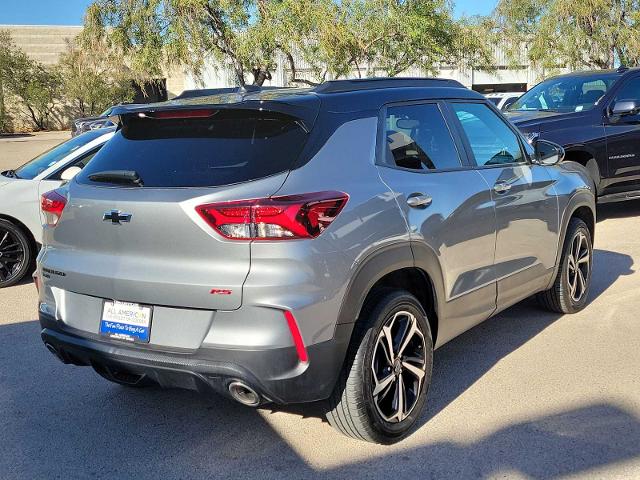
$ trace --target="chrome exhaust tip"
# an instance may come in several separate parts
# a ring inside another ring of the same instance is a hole
[[[261,400],[259,394],[253,389],[244,383],[240,381],[233,381],[229,383],[228,388],[229,393],[233,399],[242,404],[246,406],[255,407],[259,405]]]

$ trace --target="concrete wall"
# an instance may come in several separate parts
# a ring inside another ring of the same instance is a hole
[[[56,63],[62,53],[66,51],[67,46],[67,42],[73,40],[82,30],[82,26],[30,26],[8,25],[0,25],[0,30],[7,30],[11,35],[15,44],[23,50],[31,58],[46,65],[52,65]]]

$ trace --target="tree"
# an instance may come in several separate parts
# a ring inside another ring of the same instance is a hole
[[[163,68],[177,65],[189,68],[196,76],[201,74],[206,61],[212,57],[231,64],[238,84],[244,85],[246,72],[252,72],[256,84],[270,75],[270,65],[259,66],[242,45],[253,18],[260,16],[260,9],[256,9],[257,2],[239,0],[96,0],[87,10],[83,40],[85,46],[101,40],[128,60],[130,69],[140,82],[162,76]]]
[[[113,105],[122,102],[129,101],[133,98],[134,92],[129,71],[120,59],[103,44],[94,41],[93,47],[90,51],[80,48],[75,43],[69,43],[67,51],[62,55],[58,63],[58,71],[62,80],[62,94],[73,115],[78,116],[91,116],[96,115]]]
[[[31,59],[21,50],[15,46],[7,32],[1,32],[0,37],[0,87],[2,91],[2,110],[5,111],[5,101],[10,95],[18,98],[21,104],[26,110],[27,115],[36,129],[47,129],[55,122],[60,124],[61,120],[55,110],[58,103],[61,79],[58,73],[53,69],[49,69]]]
[[[129,65],[142,79],[161,76],[163,67],[185,66],[198,77],[201,73],[206,61],[213,58],[232,68],[238,84],[243,86],[248,80],[258,85],[269,79],[279,59],[283,57],[290,74],[290,83],[316,84],[327,78],[338,78],[353,75],[375,75],[379,73],[394,76],[414,66],[433,72],[438,63],[457,63],[480,60],[486,64],[491,64],[488,46],[476,41],[474,26],[453,20],[448,0],[137,0],[97,0],[89,7],[85,24],[85,42],[104,41],[128,59]],[[313,78],[299,78],[296,62],[299,58],[311,68]]]
[[[627,65],[636,65],[640,60],[640,0],[590,0],[586,1],[574,0],[500,0],[493,16],[498,29],[510,48],[512,55],[521,54],[523,44],[527,46],[527,54],[531,62],[546,69],[561,67],[595,69],[613,68],[618,62]]]

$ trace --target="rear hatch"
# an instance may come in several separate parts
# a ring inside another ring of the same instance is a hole
[[[308,129],[298,118],[280,112],[245,107],[241,108],[211,108],[141,111],[123,114],[121,128],[68,187],[68,202],[56,226],[47,228],[45,234],[46,251],[42,258],[42,267],[57,273],[48,277],[47,284],[67,291],[101,298],[155,305],[209,309],[238,309],[242,301],[242,286],[250,267],[250,241],[229,240],[220,235],[198,214],[196,207],[204,204],[270,196],[279,189],[307,141]]]

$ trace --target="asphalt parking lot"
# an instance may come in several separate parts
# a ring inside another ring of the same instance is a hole
[[[0,292],[0,479],[81,478],[191,479],[214,478],[333,478],[410,479],[473,478],[554,479],[559,478],[640,479],[640,274],[640,201],[599,207],[590,306],[572,317],[549,314],[530,300],[512,308],[455,339],[435,353],[434,380],[419,430],[405,441],[387,448],[343,438],[322,420],[318,406],[252,410],[221,398],[204,398],[192,392],[126,388],[107,383],[89,369],[62,365],[41,344],[35,306],[36,292],[30,281]],[[0,170],[18,166],[33,155],[69,136],[65,133],[0,139]]]

